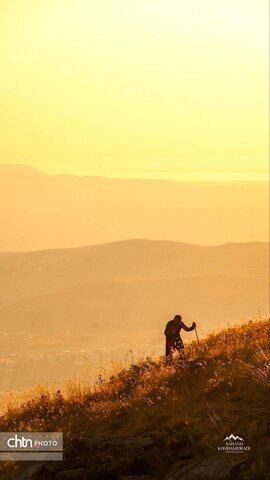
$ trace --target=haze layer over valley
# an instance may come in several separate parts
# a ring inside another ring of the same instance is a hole
[[[268,265],[268,243],[240,244],[231,244],[213,247],[202,247],[173,242],[160,242],[141,240],[131,240],[117,243],[73,249],[68,249],[22,253],[4,253],[0,254],[1,278],[1,330],[8,332],[24,331],[48,334],[65,332],[70,329],[73,335],[78,331],[78,321],[80,332],[99,331],[135,330],[150,328],[162,328],[164,321],[176,311],[180,311],[190,319],[200,318],[200,327],[208,330],[227,323],[236,321],[245,316],[254,315],[259,311],[267,313]]]
[[[78,248],[16,253],[0,253],[0,311],[1,321],[0,325],[2,389],[19,388],[41,382],[61,380],[87,368],[95,369],[99,364],[107,364],[112,360],[123,359],[132,350],[132,355],[163,354],[164,344],[164,324],[178,311],[187,323],[197,321],[200,336],[214,329],[239,322],[244,318],[266,315],[268,310],[268,243],[232,244],[210,247],[205,247],[165,241],[131,240],[102,245]],[[183,334],[184,340],[190,340],[190,334]]]
[[[5,226],[0,232],[0,251],[16,251],[72,247],[104,243],[135,238],[164,239],[196,244],[209,245],[235,242],[268,241],[268,186],[266,182],[175,182],[163,180],[151,180],[111,179],[99,177],[80,177],[68,175],[48,175],[29,167],[22,166],[0,165],[0,223]]]

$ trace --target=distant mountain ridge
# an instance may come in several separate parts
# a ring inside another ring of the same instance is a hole
[[[269,243],[231,244],[209,247],[205,247],[165,241],[132,240],[81,248],[0,254],[0,332],[13,332],[20,331],[49,333],[64,332],[68,329],[75,333],[79,326],[80,332],[102,332],[103,330],[116,331],[157,328],[162,332],[164,323],[176,313],[182,313],[187,322],[196,320],[205,331],[239,321],[244,317],[249,318],[260,311],[262,315],[268,313],[269,291]]]
[[[106,243],[131,238],[149,238],[155,240],[165,239],[194,244],[210,245],[231,242],[243,242],[268,239],[268,186],[266,182],[193,182],[174,182],[166,180],[112,179],[101,177],[78,177],[71,175],[48,175],[27,166],[0,165],[0,223],[5,226],[0,231],[0,251],[28,251],[45,249],[66,248]]]

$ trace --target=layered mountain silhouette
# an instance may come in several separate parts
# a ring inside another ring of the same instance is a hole
[[[80,333],[89,332],[140,330],[159,328],[162,336],[163,324],[176,313],[181,313],[187,322],[196,320],[203,332],[240,321],[244,318],[250,318],[260,312],[262,316],[268,312],[268,255],[269,247],[268,243],[232,244],[210,247],[195,246],[176,242],[139,240],[130,240],[101,245],[78,248],[15,253],[0,253],[0,332],[38,332],[46,334],[70,331],[75,335],[80,325]]]
[[[262,240],[268,240],[268,187],[266,182],[212,182],[183,183],[160,180],[120,180],[97,177],[79,177],[68,175],[47,175],[29,167],[22,166],[0,165],[0,251],[15,251],[73,247],[103,243],[134,238],[150,238],[156,240],[164,239],[205,245]]]

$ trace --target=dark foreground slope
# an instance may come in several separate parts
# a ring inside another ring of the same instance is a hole
[[[101,377],[95,386],[72,390],[66,396],[60,392],[38,394],[22,406],[10,409],[0,422],[1,430],[63,431],[65,440],[64,462],[27,466],[22,473],[22,466],[2,465],[2,478],[18,478],[41,480],[203,480],[269,479],[269,455],[269,382],[270,378],[269,359],[269,321],[258,321],[225,330],[207,337],[199,347],[192,343],[187,350],[187,363],[181,366],[176,361],[172,367],[165,367],[163,360],[157,362],[147,359],[126,369],[115,373],[106,380]],[[227,453],[217,448],[225,445],[224,438],[232,434],[240,436],[244,441],[243,445],[251,448],[241,453]]]

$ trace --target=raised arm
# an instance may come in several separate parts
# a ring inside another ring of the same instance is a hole
[[[196,324],[197,323],[193,322],[191,327],[187,327],[181,320],[181,328],[186,331],[188,332],[193,330],[196,328]]]

